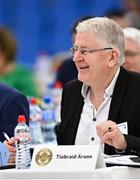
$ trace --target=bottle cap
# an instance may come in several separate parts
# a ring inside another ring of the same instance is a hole
[[[62,87],[62,82],[60,81],[56,81],[54,85],[54,88],[59,89],[63,88]]]
[[[26,122],[26,119],[24,115],[19,115],[18,118],[18,123],[25,122]]]
[[[44,100],[44,102],[48,104],[49,103],[50,103],[52,99],[51,100],[51,96],[45,96],[43,100]]]
[[[37,104],[37,99],[35,98],[31,98],[30,100],[30,104],[34,105]]]

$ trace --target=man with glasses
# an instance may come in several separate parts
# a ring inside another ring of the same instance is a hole
[[[123,31],[125,35],[125,62],[123,66],[125,68],[128,70],[134,71],[140,73],[140,30],[136,28],[132,27],[126,27],[128,28],[124,28]]]
[[[114,21],[105,17],[96,17],[81,22],[76,26],[77,33],[75,42],[71,50],[76,67],[78,71],[78,79],[75,80],[65,85],[63,90],[61,108],[61,124],[56,128],[57,136],[57,141],[59,145],[89,145],[100,144],[103,151],[107,154],[125,153],[128,154],[139,154],[140,150],[140,110],[139,106],[140,102],[140,98],[139,94],[140,90],[140,75],[133,72],[127,72],[122,66],[125,60],[124,53],[124,34],[121,27]],[[119,129],[118,124],[126,122],[128,126],[128,135]]]

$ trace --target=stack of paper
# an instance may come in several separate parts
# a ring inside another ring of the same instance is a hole
[[[106,164],[119,165],[130,166],[134,166],[138,167],[139,166],[140,168],[140,157],[132,155],[111,155],[113,156],[104,155],[104,159]]]

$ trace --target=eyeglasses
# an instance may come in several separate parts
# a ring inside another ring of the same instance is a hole
[[[133,57],[139,55],[140,55],[140,52],[134,52],[126,50],[125,52],[125,56],[128,57]]]
[[[110,50],[114,49],[110,47],[98,49],[89,50],[84,48],[72,47],[70,49],[72,56],[74,56],[76,52],[77,53],[79,50],[82,55],[87,55],[89,53],[93,53],[99,51]]]

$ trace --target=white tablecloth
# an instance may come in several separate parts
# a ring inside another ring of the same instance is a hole
[[[115,167],[110,167],[93,170],[92,172],[49,172],[29,170],[22,170],[18,171],[14,169],[4,170],[0,170],[0,179],[15,179],[17,180],[26,179],[30,180],[31,179],[37,180],[44,179],[48,180],[49,179],[53,180],[62,179],[68,180],[73,179],[83,179],[87,180],[96,179],[140,179],[140,168],[136,168],[123,166],[113,166]]]

